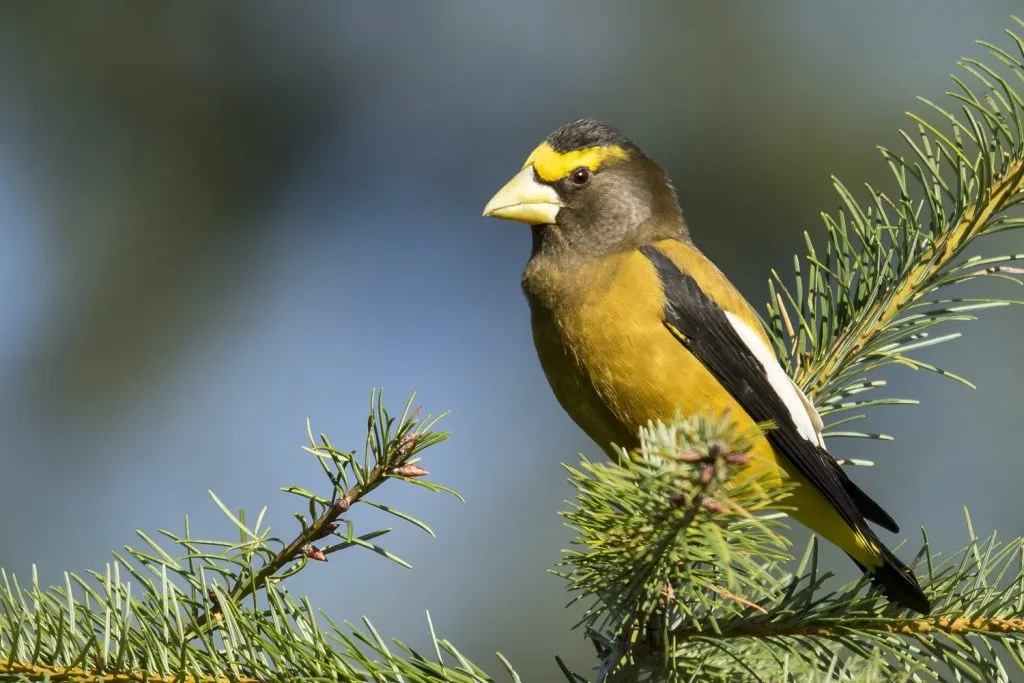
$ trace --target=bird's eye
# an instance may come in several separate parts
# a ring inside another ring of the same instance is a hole
[[[580,167],[572,171],[570,177],[573,183],[578,185],[582,185],[589,181],[592,173],[585,167]]]

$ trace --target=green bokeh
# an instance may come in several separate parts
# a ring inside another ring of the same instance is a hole
[[[0,9],[0,427],[4,436],[0,564],[23,575],[37,561],[44,581],[55,581],[64,568],[97,567],[138,528],[179,527],[184,512],[208,535],[228,532],[205,492],[210,487],[233,506],[270,506],[271,524],[290,534],[290,511],[277,485],[317,483],[317,470],[300,452],[307,415],[339,445],[359,444],[367,391],[382,382],[396,403],[415,387],[430,410],[451,408],[454,439],[430,456],[429,470],[467,496],[466,504],[403,491],[399,503],[435,527],[439,540],[399,531],[391,545],[416,566],[410,573],[365,552],[309,570],[293,586],[339,619],[369,614],[380,630],[421,645],[427,636],[423,611],[430,608],[437,628],[482,665],[500,648],[529,680],[552,680],[555,652],[585,670],[593,650],[574,632],[561,581],[545,573],[570,538],[556,515],[569,491],[558,462],[596,451],[557,408],[534,358],[518,277],[530,247],[527,231],[478,217],[482,206],[551,127],[583,115],[609,120],[633,137],[673,177],[695,239],[755,303],[763,302],[769,268],[788,269],[804,228],[820,235],[818,213],[837,206],[827,177],[884,183],[886,170],[874,147],[893,144],[916,95],[940,97],[960,55],[981,55],[974,38],[997,39],[1018,3],[704,3],[477,3],[9,4]],[[991,311],[959,341],[926,356],[973,379],[978,393],[905,371],[890,374],[896,392],[924,399],[921,407],[892,409],[872,415],[872,429],[897,435],[896,445],[836,442],[836,455],[870,457],[880,464],[858,478],[910,531],[925,523],[939,548],[961,545],[960,506],[970,504],[977,529],[1021,534],[1018,486],[1024,467],[1018,453],[1021,311]],[[1021,250],[1020,236],[991,242],[992,254]],[[824,558],[847,576],[846,559],[835,553]]]

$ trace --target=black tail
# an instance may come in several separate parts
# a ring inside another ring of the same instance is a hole
[[[923,615],[929,614],[931,610],[931,602],[923,591],[912,571],[887,548],[875,539],[874,540],[881,552],[883,562],[882,566],[869,568],[863,566],[860,562],[854,561],[862,570],[868,573],[875,584],[880,586],[887,597],[892,601]]]
[[[877,503],[872,499],[858,486],[850,479],[842,468],[837,467],[843,487],[853,500],[859,512],[868,520],[893,533],[899,533],[899,526],[891,516]]]

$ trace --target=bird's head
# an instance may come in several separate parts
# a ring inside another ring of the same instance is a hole
[[[614,128],[601,122],[581,120],[558,128],[530,154],[521,170],[488,203],[482,215],[526,223],[534,227],[540,241],[576,252],[599,254],[635,247],[656,239],[684,236],[685,232],[676,196],[664,172],[633,143]]]

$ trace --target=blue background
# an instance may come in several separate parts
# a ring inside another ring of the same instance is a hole
[[[592,647],[575,631],[561,580],[546,574],[571,538],[557,514],[570,494],[560,463],[599,453],[558,408],[536,363],[519,278],[531,240],[523,226],[480,218],[480,209],[552,127],[582,116],[606,119],[630,134],[674,179],[695,240],[760,308],[771,267],[789,272],[804,229],[822,235],[819,212],[837,207],[828,176],[891,187],[874,145],[894,146],[916,95],[939,98],[960,55],[983,56],[974,38],[998,40],[1018,2],[926,3],[484,3],[433,3],[7,4],[0,9],[0,479],[0,565],[25,577],[36,562],[44,582],[59,581],[62,570],[103,566],[112,548],[136,542],[133,529],[179,528],[185,512],[205,536],[231,533],[206,489],[236,508],[269,505],[268,520],[284,536],[294,533],[293,504],[278,486],[321,484],[313,461],[301,452],[307,416],[341,447],[361,445],[369,388],[381,383],[396,408],[414,388],[428,411],[450,410],[453,439],[426,455],[432,476],[465,494],[466,503],[395,485],[381,496],[431,523],[439,539],[399,528],[388,545],[416,566],[411,572],[367,552],[350,551],[295,578],[291,586],[338,619],[369,615],[381,631],[423,646],[428,608],[439,632],[493,671],[495,649],[507,654],[527,680],[553,680],[555,652],[582,671],[592,664]],[[1021,533],[1019,440],[1022,312],[1014,308],[986,312],[963,339],[922,355],[977,382],[978,392],[906,369],[890,373],[893,394],[923,398],[922,406],[876,411],[868,429],[895,434],[896,444],[835,441],[835,455],[874,458],[879,466],[856,474],[911,534],[923,523],[938,549],[952,550],[964,542],[961,506],[970,506],[977,529]],[[1024,240],[1014,234],[986,243],[986,254],[1020,251]],[[823,560],[847,578],[855,572],[839,552]],[[393,523],[355,510],[359,524]]]

